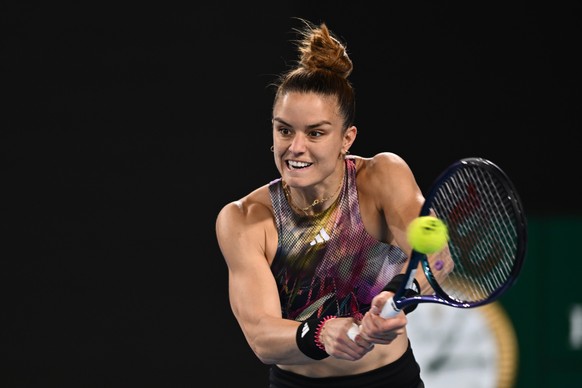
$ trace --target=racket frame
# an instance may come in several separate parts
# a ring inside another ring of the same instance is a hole
[[[421,303],[438,303],[457,308],[472,308],[493,302],[503,294],[515,283],[522,268],[526,256],[527,228],[527,223],[521,200],[512,182],[501,168],[489,160],[478,157],[469,157],[457,161],[444,170],[434,182],[421,209],[419,216],[432,215],[432,202],[440,188],[442,183],[458,170],[462,168],[473,166],[483,167],[492,174],[499,176],[502,184],[507,192],[514,211],[517,217],[517,242],[516,261],[509,276],[507,281],[490,295],[482,300],[469,302],[457,300],[449,296],[439,285],[432,271],[426,254],[420,253],[413,249],[405,274],[406,281],[385,304],[380,314],[384,318],[395,316],[407,305]],[[421,264],[425,276],[435,293],[431,295],[419,295],[408,298],[404,296],[407,290],[411,288],[419,266]]]

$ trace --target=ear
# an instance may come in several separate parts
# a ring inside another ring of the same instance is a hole
[[[357,129],[355,126],[351,126],[345,131],[344,135],[342,151],[343,154],[346,154],[349,149],[352,145],[356,138],[357,134]]]

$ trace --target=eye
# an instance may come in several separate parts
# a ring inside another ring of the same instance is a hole
[[[308,133],[308,135],[311,137],[319,137],[323,135],[323,132],[315,130],[313,130]]]
[[[283,127],[281,127],[276,130],[283,136],[289,136],[293,133],[292,132],[289,128]]]

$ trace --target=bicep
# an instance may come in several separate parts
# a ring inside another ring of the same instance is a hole
[[[246,212],[234,205],[227,205],[231,207],[222,210],[217,220],[217,237],[221,251],[228,267],[229,299],[234,314],[247,338],[252,338],[260,327],[260,323],[263,317],[281,317],[281,311],[276,284],[266,256],[264,243],[265,229],[266,225],[262,219]]]
[[[424,197],[409,166],[400,158],[396,156],[392,156],[383,162],[380,171],[382,184],[379,187],[382,212],[392,238],[391,243],[396,245],[408,254],[412,251],[407,239],[406,230],[410,222],[418,216],[424,202]]]

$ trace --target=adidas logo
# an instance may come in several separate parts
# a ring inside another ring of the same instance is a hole
[[[322,228],[315,237],[315,239],[310,242],[311,247],[312,246],[316,244],[325,242],[331,239],[329,235],[324,228]]]
[[[302,338],[308,333],[310,329],[307,322],[306,324],[305,322],[305,324],[302,329],[301,338]]]

